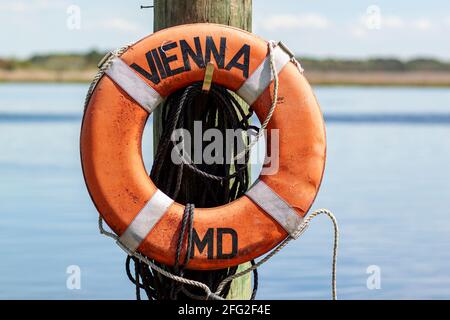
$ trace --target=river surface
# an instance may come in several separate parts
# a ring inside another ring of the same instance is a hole
[[[340,223],[341,239],[338,266],[338,294],[341,299],[450,299],[450,89],[411,88],[317,87],[315,91],[324,113],[327,124],[328,148],[328,162],[321,190],[313,208],[329,207],[336,215]],[[134,299],[134,288],[128,280],[124,270],[125,254],[111,240],[98,235],[97,214],[86,190],[81,171],[79,155],[79,131],[86,85],[26,84],[0,84],[0,299]],[[260,269],[259,299],[330,299],[332,228],[330,221],[322,217],[314,221],[306,233]],[[80,266],[81,274],[81,290],[69,290],[66,285],[67,268],[72,265]],[[144,153],[151,155],[150,137],[144,140]]]

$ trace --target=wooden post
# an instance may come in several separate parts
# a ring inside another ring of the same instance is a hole
[[[155,32],[165,28],[183,24],[209,22],[233,26],[251,32],[252,26],[252,0],[154,0],[154,30]],[[156,151],[161,132],[161,124],[154,121],[154,147]],[[155,119],[160,118],[161,108],[156,108],[154,116]]]
[[[244,30],[251,31],[252,25],[252,0],[154,0],[154,30],[155,32],[165,28],[183,24],[208,22],[228,25],[240,28]],[[248,275],[234,281],[233,282],[227,299],[249,299],[251,295],[251,277],[249,273]],[[156,108],[154,115],[153,131],[154,133],[154,150],[158,149],[157,148],[161,133],[161,124],[159,120],[161,117],[161,108]],[[239,267],[239,269],[248,267],[248,264]]]

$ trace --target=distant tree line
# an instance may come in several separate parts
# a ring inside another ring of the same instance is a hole
[[[401,60],[394,58],[377,58],[360,60],[354,59],[326,59],[302,58],[300,60],[306,70],[329,71],[337,71],[348,72],[355,71],[364,72],[383,71],[398,72],[421,71],[429,71],[450,72],[450,62],[446,62],[430,58],[420,58],[408,60]]]
[[[402,60],[394,58],[353,59],[328,59],[306,58],[299,59],[306,70],[314,71],[369,72],[378,71],[397,72],[420,71],[425,71],[450,72],[450,61],[448,62],[430,58],[420,58],[408,60]],[[73,53],[35,55],[27,59],[4,59],[0,58],[0,69],[7,70],[29,69],[50,70],[85,70],[94,69],[105,54],[106,53],[95,50],[83,54]]]
[[[4,59],[0,58],[0,69],[8,70],[27,69],[52,70],[87,70],[96,68],[99,61],[104,57],[105,53],[94,50],[84,54],[72,53],[55,54],[35,55],[27,59],[20,60],[18,59]]]

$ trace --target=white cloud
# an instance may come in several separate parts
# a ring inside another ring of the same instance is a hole
[[[350,31],[352,35],[359,38],[368,35],[370,31],[374,30],[383,32],[383,30],[397,30],[403,32],[407,31],[412,29],[422,31],[427,31],[431,30],[437,26],[442,24],[434,23],[431,19],[425,18],[416,18],[406,19],[399,16],[391,15],[380,15],[380,27],[375,29],[376,28],[369,28],[367,20],[367,16],[361,16],[358,21],[350,26]],[[450,27],[450,16],[449,18],[448,24]]]
[[[418,30],[425,31],[429,30],[433,28],[433,24],[429,19],[422,18],[412,21],[411,26],[416,29]]]
[[[398,16],[393,16],[387,15],[389,16],[382,16],[382,27],[388,28],[392,28],[394,29],[398,28],[402,28],[406,26],[405,20]]]
[[[125,32],[129,33],[130,32],[136,32],[140,30],[139,26],[136,24],[130,21],[120,18],[109,18],[107,19],[99,22],[98,25],[100,28],[111,31]]]
[[[357,24],[358,28],[363,28],[371,30],[377,30],[385,28],[390,29],[400,29],[406,27],[407,23],[405,20],[398,16],[390,15],[380,15],[377,20],[373,20],[372,16],[364,15],[359,18]],[[371,27],[375,22],[380,25],[377,28]]]
[[[4,3],[0,3],[0,10],[1,12],[14,13],[18,13],[22,12],[27,11],[29,7],[26,3],[17,1],[17,2]]]
[[[330,23],[328,19],[321,15],[312,13],[310,14],[297,15],[295,14],[283,14],[273,15],[264,20],[263,24],[261,26],[262,29],[269,30],[285,30],[308,29],[325,29],[329,27]]]
[[[353,36],[357,38],[362,38],[366,36],[368,30],[365,28],[358,26],[354,26],[350,28],[350,31]]]
[[[3,13],[21,13],[34,11],[58,7],[62,7],[67,6],[66,1],[48,0],[39,0],[23,1],[18,0],[14,1],[4,1],[0,2],[0,11]]]

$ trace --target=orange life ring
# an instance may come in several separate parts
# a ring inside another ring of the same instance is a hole
[[[272,102],[273,83],[270,72],[267,42],[252,34],[235,28],[212,24],[193,24],[169,28],[147,37],[131,46],[120,58],[116,57],[98,84],[85,111],[81,133],[81,156],[84,175],[89,192],[100,214],[114,232],[120,236],[120,242],[130,250],[137,250],[144,255],[166,265],[174,265],[177,237],[180,229],[184,206],[173,201],[157,189],[149,177],[144,166],[141,149],[143,130],[150,112],[166,97],[175,91],[202,80],[205,73],[205,64],[210,60],[216,65],[213,82],[236,92],[250,104],[260,119],[264,119]],[[281,45],[273,51],[280,81],[278,105],[267,129],[279,129],[279,168],[277,174],[261,176],[245,196],[227,205],[214,208],[200,208],[195,211],[194,227],[198,240],[187,269],[212,270],[234,266],[253,259],[267,252],[295,231],[310,208],[318,192],[324,171],[326,148],[325,130],[321,111],[310,86]],[[270,133],[266,139],[270,145]],[[181,259],[187,253],[184,249]]]

